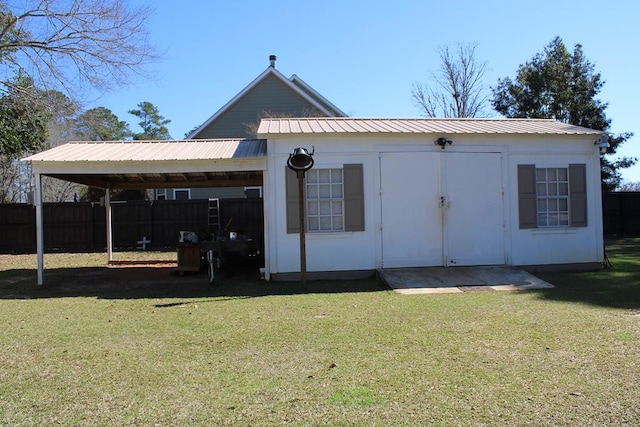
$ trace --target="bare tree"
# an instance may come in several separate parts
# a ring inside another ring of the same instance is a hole
[[[475,58],[476,43],[471,44],[458,44],[456,49],[452,51],[447,47],[442,47],[438,50],[441,62],[440,69],[431,75],[432,83],[426,84],[417,82],[413,84],[412,97],[415,103],[426,117],[452,117],[461,118],[482,116],[484,112],[484,107],[488,99],[482,80],[486,70],[486,62],[480,62]]]
[[[23,176],[20,171],[18,162],[5,156],[0,156],[0,203],[16,203],[22,201],[26,198],[26,191],[22,192],[23,187],[22,183]]]
[[[43,104],[48,111],[47,135],[46,146],[50,148],[56,147],[69,141],[75,139],[76,133],[75,119],[79,113],[80,109],[79,105],[64,94],[58,91],[44,91],[41,96]],[[82,186],[78,184],[50,177],[42,177],[42,197],[44,202],[68,202],[74,200],[74,195],[80,193]]]
[[[618,186],[617,191],[630,192],[640,192],[640,182],[632,182],[624,181]]]
[[[304,108],[300,114],[293,113],[289,112],[277,112],[269,110],[262,110],[259,114],[256,121],[249,123],[244,123],[246,135],[253,138],[257,137],[257,133],[260,123],[263,118],[281,118],[304,117],[327,117],[321,111],[315,108]]]
[[[10,0],[0,2],[0,64],[5,67],[4,73],[14,75],[17,69],[31,76],[37,84],[46,88],[61,87],[68,93],[77,92],[81,84],[87,82],[94,87],[103,89],[127,83],[132,74],[145,74],[144,67],[157,58],[148,40],[146,22],[152,12],[148,7],[132,8],[123,0]],[[0,83],[10,84],[8,76],[0,76]]]

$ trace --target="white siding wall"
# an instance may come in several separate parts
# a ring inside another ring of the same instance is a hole
[[[446,135],[454,141],[443,152],[484,152],[501,153],[502,158],[505,222],[504,242],[506,263],[512,265],[528,265],[601,262],[603,257],[599,158],[594,136],[521,136]],[[299,234],[286,234],[285,193],[285,169],[288,156],[296,147],[315,148],[315,168],[339,167],[347,163],[362,163],[364,172],[365,210],[366,227],[364,232],[307,234],[307,268],[308,272],[373,269],[378,268],[381,262],[381,217],[379,156],[381,152],[395,151],[443,153],[441,148],[432,143],[439,135],[392,135],[383,137],[363,134],[342,136],[335,135],[286,135],[268,140],[268,171],[265,175],[265,225],[268,245],[266,252],[268,273],[299,272]],[[533,164],[543,167],[558,166],[565,167],[573,163],[587,164],[588,227],[576,228],[519,230],[518,219],[517,164]],[[407,182],[407,193],[414,192],[415,186]],[[424,243],[415,241],[407,245],[420,245]]]

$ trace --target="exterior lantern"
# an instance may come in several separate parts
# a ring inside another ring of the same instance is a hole
[[[296,148],[289,156],[289,158],[287,162],[287,166],[292,170],[296,172],[305,172],[313,167],[314,162],[312,157],[314,153],[309,154],[307,148]]]

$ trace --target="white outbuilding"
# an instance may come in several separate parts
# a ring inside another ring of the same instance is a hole
[[[306,174],[306,260],[309,277],[323,273],[369,272],[384,268],[438,266],[511,265],[535,269],[547,266],[589,268],[598,266],[604,259],[601,198],[600,149],[606,142],[603,132],[544,119],[371,119],[349,118],[283,118],[262,120],[257,137],[267,140],[267,169],[264,175],[265,237],[266,275],[273,279],[295,277],[300,272],[298,195],[296,174],[288,169],[287,160],[294,149],[301,147],[313,153],[314,166]]]
[[[69,143],[26,158],[35,174],[38,260],[38,283],[43,284],[42,200],[39,187],[40,177],[45,175],[107,189],[107,215],[109,219],[109,189],[248,185],[263,186],[265,278],[274,280],[300,277],[303,240],[308,277],[360,275],[387,268],[443,266],[508,265],[529,268],[595,268],[604,261],[600,159],[600,149],[607,144],[603,132],[546,119],[375,119],[353,118],[276,118],[261,120],[256,140],[208,140]],[[286,164],[296,148],[305,148],[312,154],[313,167],[304,173],[304,186]],[[300,238],[299,190],[305,191],[305,239]],[[109,259],[111,254],[110,224],[107,233]]]

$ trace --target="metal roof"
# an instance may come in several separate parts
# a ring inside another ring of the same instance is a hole
[[[347,134],[364,133],[393,134],[410,133],[461,134],[524,134],[533,135],[537,134],[568,135],[599,135],[603,132],[582,127],[564,123],[551,119],[519,119],[493,118],[489,119],[477,118],[460,119],[438,118],[271,118],[262,120],[257,133],[261,136],[277,134]]]
[[[80,141],[67,143],[22,159],[31,163],[35,172],[60,179],[100,188],[169,188],[247,186],[262,185],[262,171],[266,169],[266,140],[248,139],[218,139],[212,140],[132,141],[110,141],[102,142]]]
[[[266,141],[257,139],[231,139],[225,140],[217,139],[199,140],[143,141],[107,141],[103,142],[87,141],[76,141],[67,143],[22,159],[23,161],[40,162],[114,162],[137,161],[177,161],[200,160],[229,159],[241,159],[266,157]]]

